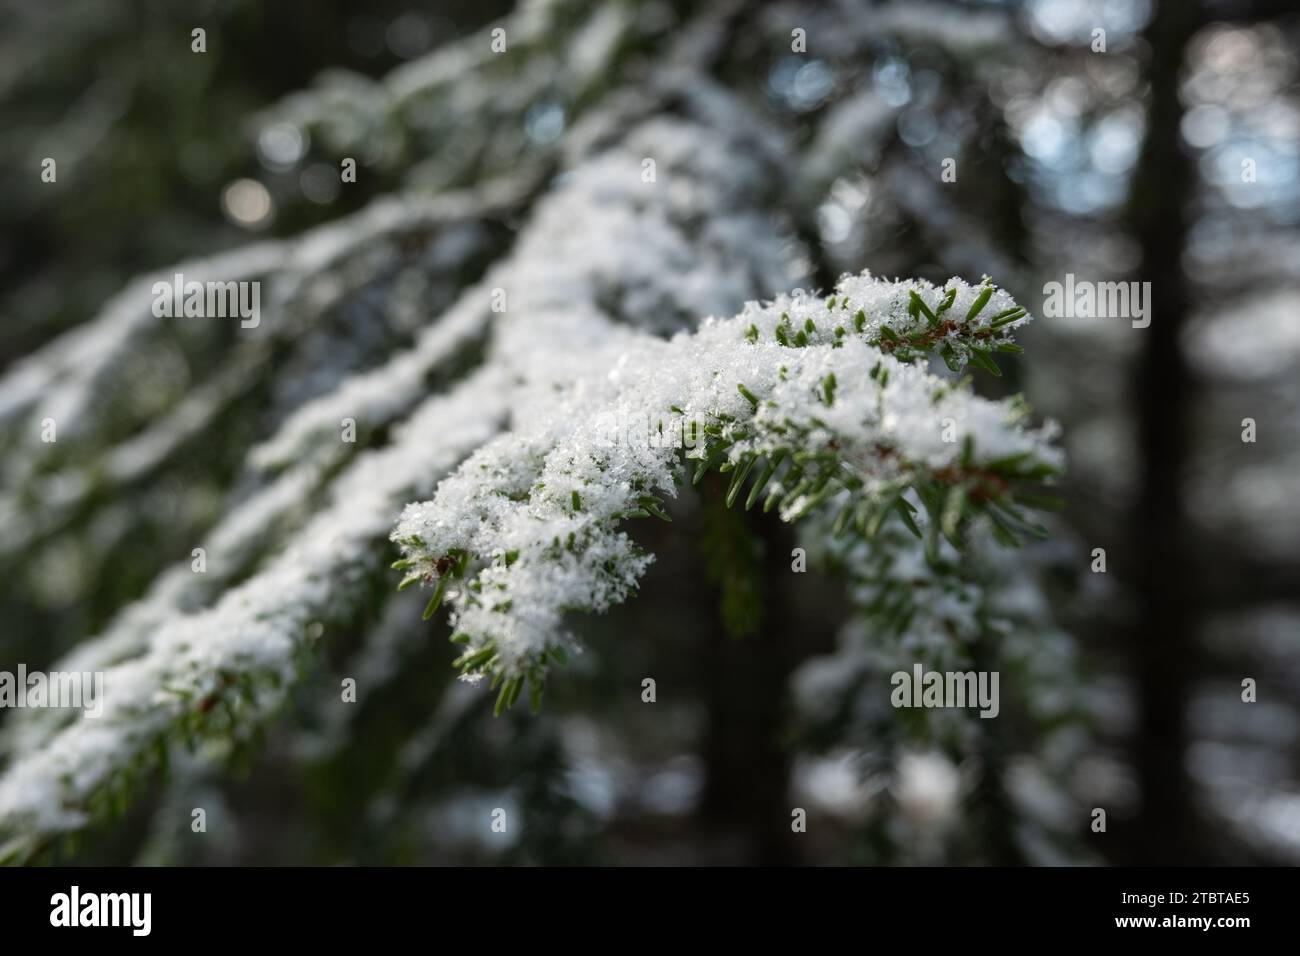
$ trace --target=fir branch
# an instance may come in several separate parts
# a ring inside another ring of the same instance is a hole
[[[645,497],[672,496],[695,461],[694,481],[713,469],[728,476],[725,505],[754,504],[765,487],[784,521],[794,521],[834,507],[834,532],[870,538],[894,515],[919,534],[910,497],[924,508],[927,558],[939,568],[943,541],[959,549],[968,523],[986,513],[1011,535],[1040,530],[1015,507],[1018,488],[1050,480],[1060,468],[1060,455],[1050,444],[1054,431],[1028,428],[1023,403],[982,400],[962,381],[945,380],[887,354],[868,340],[882,328],[907,331],[907,320],[941,328],[943,315],[956,306],[978,323],[982,308],[1003,293],[954,281],[927,306],[914,285],[884,282],[866,276],[843,279],[833,296],[814,310],[798,299],[779,299],[667,343],[648,337],[621,343],[618,376],[589,376],[544,412],[533,430],[504,437],[479,452],[440,487],[433,501],[411,506],[393,535],[417,569],[431,576],[451,552],[470,554],[469,571],[450,592],[453,626],[476,653],[461,659],[467,677],[511,680],[541,667],[548,648],[573,645],[561,626],[565,611],[601,611],[629,597],[650,561],[619,527],[627,518],[646,516]],[[620,433],[612,443],[597,424],[601,409],[663,408],[642,434]],[[835,336],[829,319],[864,301],[873,307],[861,333]],[[509,568],[489,562],[486,555],[505,548],[520,556]],[[942,434],[945,420],[955,432],[950,442]],[[967,322],[962,327],[977,335],[985,329]]]

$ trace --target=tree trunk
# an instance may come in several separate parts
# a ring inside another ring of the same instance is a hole
[[[1150,327],[1135,331],[1142,343],[1136,381],[1139,486],[1132,521],[1130,582],[1141,603],[1130,644],[1139,695],[1137,735],[1133,750],[1142,795],[1136,833],[1129,846],[1134,858],[1149,864],[1183,864],[1197,858],[1190,785],[1186,767],[1188,683],[1194,668],[1196,619],[1191,599],[1196,592],[1183,485],[1188,452],[1189,371],[1179,344],[1190,298],[1181,261],[1187,233],[1186,209],[1194,183],[1193,164],[1178,137],[1183,111],[1178,88],[1185,50],[1198,25],[1197,4],[1165,0],[1143,34],[1152,54],[1147,135],[1132,185],[1128,215],[1141,249],[1140,279],[1151,283]]]

